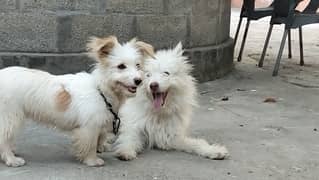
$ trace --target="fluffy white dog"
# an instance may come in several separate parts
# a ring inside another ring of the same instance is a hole
[[[165,150],[177,150],[195,154],[212,159],[223,159],[228,156],[228,152],[225,147],[217,145],[210,145],[203,139],[197,139],[187,136],[187,130],[189,126],[192,114],[192,110],[196,104],[196,91],[194,78],[190,74],[193,67],[187,62],[187,58],[181,54],[183,54],[182,46],[180,42],[174,49],[158,51],[155,55],[155,59],[149,59],[145,61],[145,78],[142,86],[138,89],[136,97],[128,99],[125,104],[121,107],[120,112],[122,123],[119,136],[114,145],[116,156],[122,160],[130,160],[136,158],[137,154],[142,151],[145,147],[152,148],[157,148]]]
[[[142,67],[145,54],[152,54],[153,50],[152,46],[143,42],[134,40],[121,45],[113,35],[105,38],[92,38],[87,45],[89,55],[93,57],[96,61],[95,69],[90,73],[82,73],[62,75],[57,76],[42,71],[29,69],[20,67],[10,67],[0,70],[0,151],[1,159],[5,162],[7,166],[23,166],[25,162],[23,158],[15,156],[13,149],[13,139],[27,117],[41,123],[69,132],[73,139],[73,147],[75,155],[78,159],[89,166],[100,166],[104,164],[103,160],[97,156],[96,151],[103,149],[104,143],[107,138],[107,134],[112,132],[112,125],[113,115],[109,110],[103,98],[103,95],[113,107],[113,111],[117,112],[122,103],[123,104],[127,97],[135,96],[137,87],[142,81]]]

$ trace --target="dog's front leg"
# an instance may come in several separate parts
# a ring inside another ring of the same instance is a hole
[[[115,133],[109,133],[106,128],[103,128],[100,133],[98,140],[97,152],[100,153],[108,151],[110,151],[112,147],[112,143],[113,144],[116,137],[114,134]]]
[[[73,131],[73,149],[76,157],[85,164],[89,166],[100,166],[104,165],[104,160],[98,157],[96,153],[97,149],[98,138],[100,130],[100,128],[96,127],[92,127],[86,126],[88,127],[81,127]]]
[[[141,136],[141,132],[135,127],[128,127],[124,125],[123,126],[120,130],[120,134],[118,138],[115,142],[115,148],[114,146],[115,151],[115,155],[121,160],[126,160],[124,161],[132,160],[136,158],[138,152],[142,151],[144,143],[143,142],[143,137]]]
[[[187,137],[177,137],[172,144],[172,148],[180,151],[184,151],[184,152],[196,154],[207,158],[219,160],[226,158],[228,156],[228,152],[226,148],[224,146],[216,145],[217,144],[210,145],[206,140]]]

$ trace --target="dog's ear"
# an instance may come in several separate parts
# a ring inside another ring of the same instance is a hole
[[[103,45],[100,49],[99,51],[100,55],[105,56],[109,55],[109,54],[116,44],[118,44],[118,41],[116,37],[114,36],[110,36],[108,37],[103,39],[102,43]]]
[[[137,41],[137,37],[132,38],[131,41],[130,39],[128,43],[135,44]]]
[[[116,37],[114,36],[107,36],[109,37],[101,38],[95,37],[91,37],[88,43],[87,44],[87,50],[90,56],[91,56],[97,60],[98,61],[102,61],[102,59],[108,56],[112,50],[118,43],[118,41]]]
[[[148,56],[154,58],[155,58],[154,55],[154,50],[153,46],[149,44],[142,41],[136,41],[135,44],[136,46],[140,51],[143,55],[144,56]]]
[[[184,51],[182,45],[182,44],[183,43],[179,42],[174,49],[174,51],[178,56],[182,56],[182,55]]]

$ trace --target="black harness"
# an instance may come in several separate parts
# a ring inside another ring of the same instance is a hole
[[[113,133],[116,135],[118,133],[121,122],[120,118],[119,118],[118,114],[113,111],[111,103],[109,103],[104,95],[100,89],[99,88],[99,92],[103,99],[109,111],[112,113],[113,117],[114,117],[112,122],[113,126]]]

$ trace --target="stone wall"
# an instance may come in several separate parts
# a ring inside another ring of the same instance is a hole
[[[229,37],[230,19],[230,0],[0,0],[0,67],[19,65],[35,68],[43,69],[55,74],[75,72],[89,69],[92,62],[85,56],[85,44],[89,36],[104,36],[112,34],[118,36],[120,41],[125,41],[137,36],[140,39],[152,44],[157,48],[173,47],[180,40],[187,49],[187,53],[195,66],[194,75],[201,81],[207,81],[223,75],[232,69],[233,52],[232,41]]]

